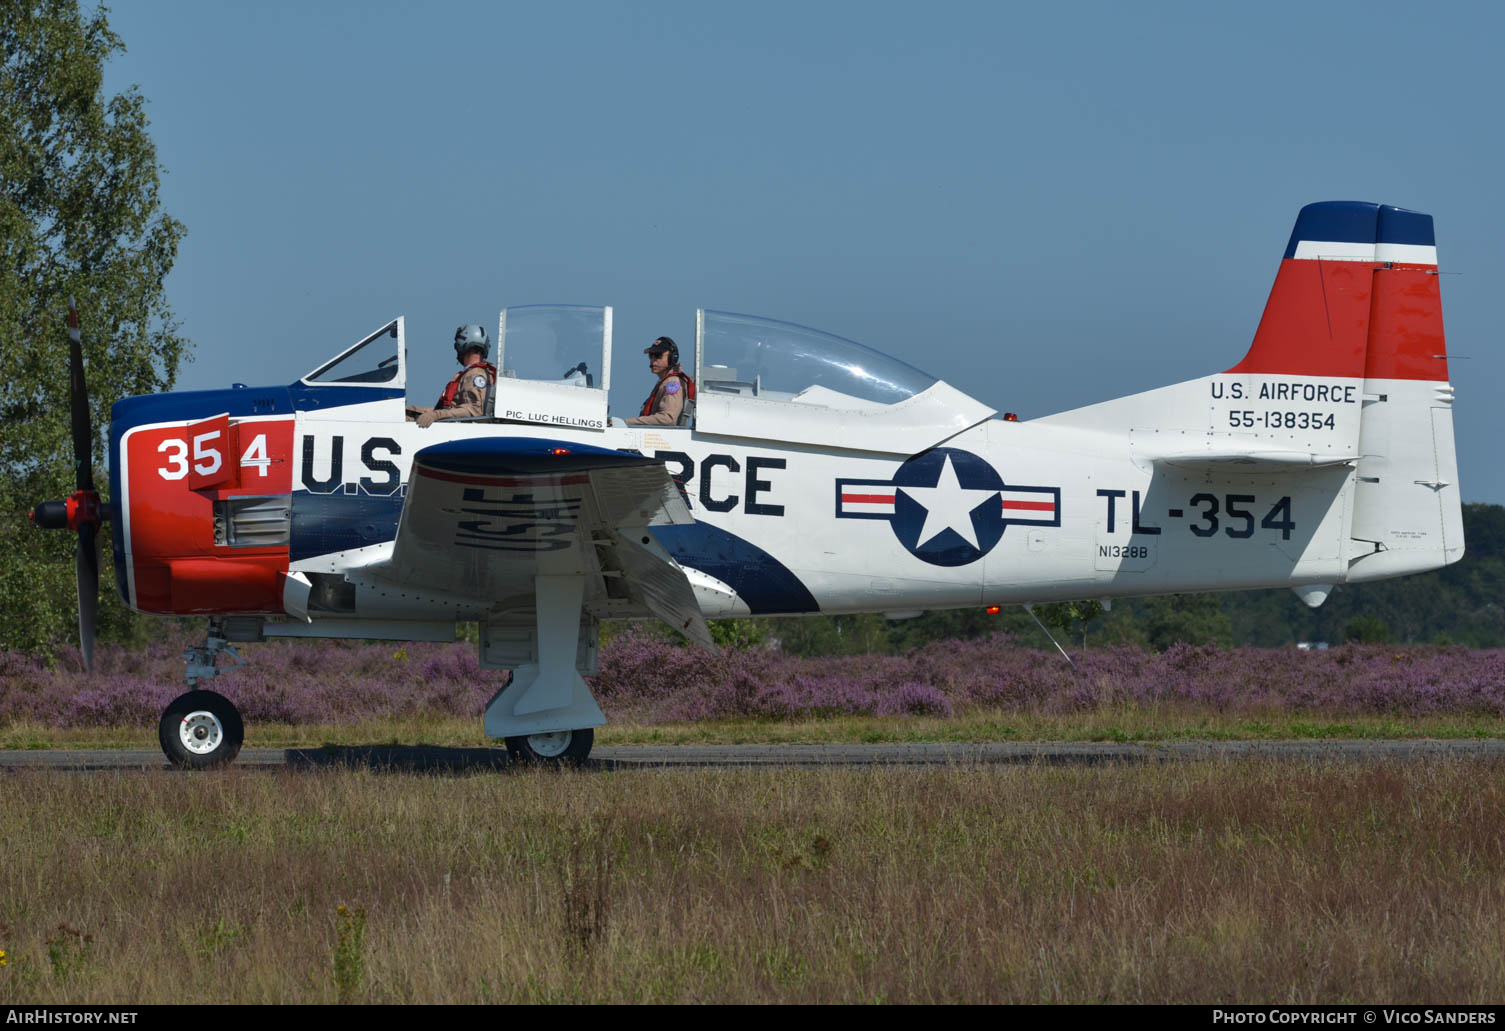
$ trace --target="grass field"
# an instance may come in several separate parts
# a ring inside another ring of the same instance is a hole
[[[792,1002],[1485,1001],[1505,996],[1505,765],[1483,762],[1313,764],[1240,761],[1127,766],[513,773],[450,777],[347,771],[7,775],[0,797],[0,1000],[39,1002],[771,1001]]]
[[[906,769],[705,769],[419,775],[362,770],[222,770],[210,774],[14,772],[0,778],[0,1002],[1043,1002],[1469,1002],[1505,996],[1505,764],[1477,760],[1313,764],[1241,760],[1071,767],[1035,765]],[[943,643],[908,655],[799,660],[764,652],[701,653],[629,634],[605,650],[595,686],[611,719],[597,744],[1505,738],[1505,652],[1347,646],[1329,652],[1107,649],[1082,655],[1076,668],[999,640]],[[215,682],[247,715],[247,747],[485,743],[479,711],[498,683],[466,646],[260,646],[252,664]],[[134,653],[105,649],[96,675],[0,651],[0,748],[156,748],[156,715],[181,686],[180,641]]]

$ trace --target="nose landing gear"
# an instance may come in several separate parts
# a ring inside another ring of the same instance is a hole
[[[159,724],[159,742],[169,762],[181,769],[205,769],[228,764],[238,755],[244,735],[242,718],[233,703],[218,693],[197,688],[198,681],[218,675],[217,660],[221,651],[239,661],[235,650],[227,643],[222,620],[211,620],[206,642],[202,647],[192,648],[185,652],[186,678],[190,690],[176,698],[164,711]]]
[[[159,724],[159,742],[168,760],[175,766],[185,769],[205,769],[230,763],[237,756],[243,741],[243,723],[235,706],[220,694],[206,690],[193,690],[180,695],[165,710]]]

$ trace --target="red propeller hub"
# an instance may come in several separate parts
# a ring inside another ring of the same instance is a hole
[[[40,503],[30,514],[30,518],[41,529],[66,529],[76,532],[85,524],[99,525],[102,520],[102,510],[98,493],[90,490],[79,490],[66,499]]]
[[[101,507],[98,492],[90,490],[79,490],[67,499],[68,528],[77,532],[82,524],[88,523],[98,526],[101,522]]]

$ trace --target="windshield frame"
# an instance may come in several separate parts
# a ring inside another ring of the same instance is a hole
[[[405,317],[398,316],[334,357],[322,363],[313,370],[300,378],[299,382],[308,386],[324,388],[329,387],[394,390],[400,389],[405,391],[406,371]],[[349,381],[317,379],[320,375],[335,367],[362,349],[380,340],[384,336],[395,336],[397,371],[394,377],[383,380]]]

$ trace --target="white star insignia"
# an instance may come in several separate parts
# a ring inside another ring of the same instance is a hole
[[[971,513],[981,505],[998,498],[998,490],[967,489],[960,486],[948,453],[934,487],[927,488],[904,486],[897,487],[926,509],[927,515],[915,547],[920,547],[947,529],[955,531],[974,548],[981,549],[971,519]]]

